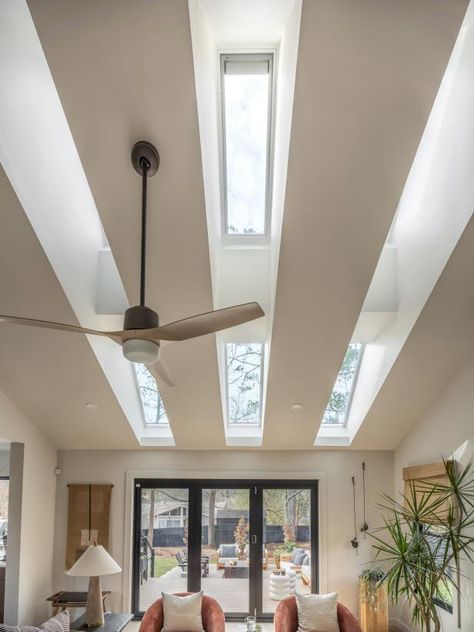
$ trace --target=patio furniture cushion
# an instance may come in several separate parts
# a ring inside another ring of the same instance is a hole
[[[295,560],[299,557],[306,553],[305,549],[300,547],[293,547],[293,548],[291,556],[291,563],[296,565],[297,563]]]
[[[304,559],[307,555],[305,549],[298,549],[294,555],[292,560],[294,565],[298,566],[302,565]]]
[[[302,560],[300,564],[302,566],[310,566],[310,559],[309,555],[305,552],[305,553]]]
[[[297,632],[298,628],[298,614],[295,596],[291,596],[280,601],[276,608],[274,618],[274,632]],[[348,609],[340,603],[337,603],[337,617],[340,632],[363,632],[356,619]]]
[[[237,557],[238,552],[237,549],[237,545],[233,544],[222,544],[219,548],[219,557],[224,558],[232,558]]]
[[[163,632],[202,632],[203,626],[201,611],[202,609],[202,601],[203,591],[185,596],[180,596],[168,593],[162,593],[163,605]]]
[[[324,594],[326,595],[314,594],[305,595],[301,594],[295,594],[296,598],[298,618],[298,632],[339,632],[339,628],[337,616],[337,593]]]
[[[201,612],[202,620],[202,626],[205,632],[225,632],[225,618],[221,607],[216,600],[204,594],[202,600],[202,608]],[[163,600],[161,597],[147,609],[140,625],[139,632],[160,632],[163,627]],[[192,593],[176,593],[177,595],[186,596]],[[184,630],[181,632],[188,632]]]

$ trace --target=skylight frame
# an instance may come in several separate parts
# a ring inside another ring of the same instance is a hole
[[[358,345],[360,348],[357,364],[355,370],[346,410],[345,410],[343,422],[335,423],[325,422],[324,416],[335,386],[342,366],[340,368],[326,405],[320,425],[321,428],[334,429],[334,428],[343,429],[347,428],[348,421],[353,400],[354,394],[356,389],[366,344],[362,342],[357,342],[353,343],[351,342],[348,347],[344,356],[343,362],[351,345]]]
[[[156,385],[156,389],[154,389],[157,394],[158,400],[158,411],[161,405],[164,412],[165,421],[159,421],[151,422],[147,421],[147,417],[144,402],[141,391],[142,388],[149,388],[140,385],[137,370],[137,363],[133,363],[133,374],[142,413],[143,424],[147,428],[170,428],[169,418],[157,383],[155,378],[151,376],[154,380]],[[146,365],[141,365],[147,370]]]
[[[238,340],[236,341],[226,341],[223,345],[224,371],[225,383],[225,417],[227,428],[232,429],[242,428],[249,429],[262,429],[263,419],[264,378],[266,346],[265,342],[255,341],[247,341]],[[228,345],[259,345],[261,349],[260,359],[260,378],[259,391],[258,422],[234,422],[230,420],[230,402],[229,383],[228,360]]]
[[[221,51],[218,52],[219,74],[219,87],[220,97],[218,106],[219,114],[219,156],[221,199],[221,235],[224,245],[252,245],[265,244],[270,240],[271,230],[271,216],[273,189],[274,144],[276,80],[276,50],[270,50],[254,52]],[[228,219],[227,174],[226,128],[225,113],[225,65],[227,61],[261,62],[269,62],[269,92],[268,99],[266,169],[264,227],[264,233],[233,233],[227,232]]]

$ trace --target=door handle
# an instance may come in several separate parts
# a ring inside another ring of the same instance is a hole
[[[253,544],[257,544],[257,536],[255,535],[251,535],[251,543]]]

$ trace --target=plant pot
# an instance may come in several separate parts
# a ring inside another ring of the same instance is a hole
[[[383,584],[373,592],[367,589],[365,582],[359,581],[360,605],[360,625],[363,632],[388,632],[388,601],[386,588]]]

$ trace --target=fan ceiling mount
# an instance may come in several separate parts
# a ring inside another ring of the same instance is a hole
[[[170,372],[159,356],[160,341],[181,341],[216,332],[245,323],[263,316],[264,312],[258,303],[253,302],[217,310],[183,319],[160,327],[158,313],[145,305],[146,271],[146,257],[147,185],[148,179],[157,173],[160,163],[160,157],[156,148],[149,141],[139,141],[132,147],[131,158],[132,166],[142,179],[141,232],[140,289],[140,304],[129,308],[125,311],[123,330],[117,331],[101,331],[55,322],[5,315],[0,315],[0,321],[23,325],[77,333],[107,337],[122,346],[123,354],[129,361],[145,364],[155,378],[171,386],[174,384]]]

